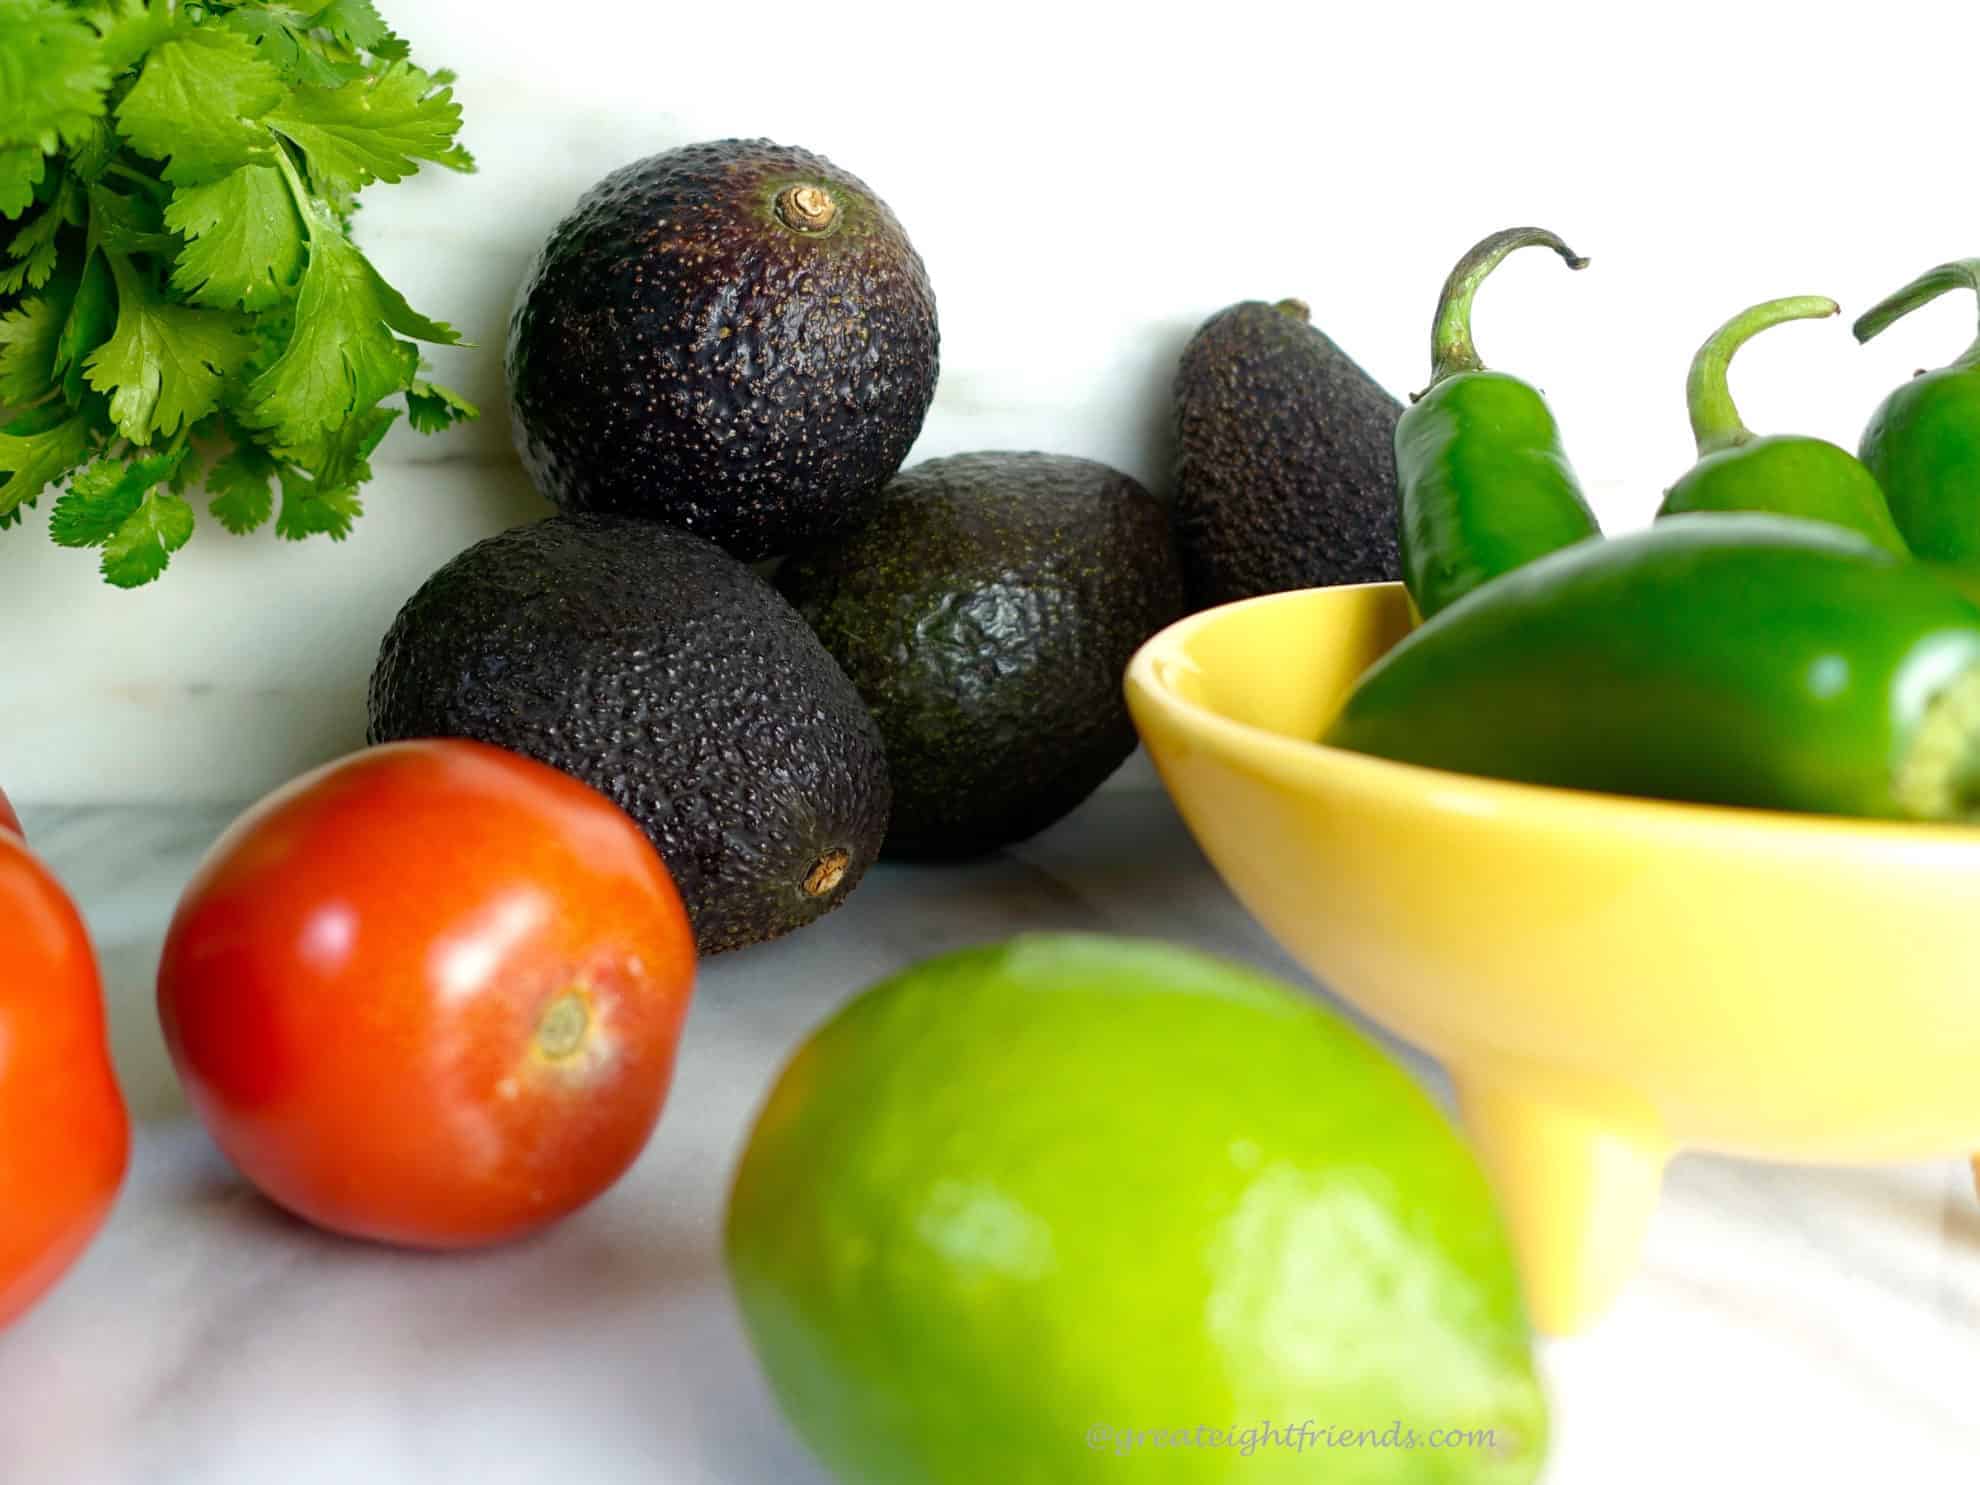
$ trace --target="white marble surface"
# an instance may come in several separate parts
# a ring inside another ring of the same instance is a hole
[[[840,912],[786,941],[711,961],[701,977],[673,1095],[653,1146],[621,1186],[546,1237],[504,1251],[437,1259],[332,1239],[290,1220],[244,1188],[185,1110],[152,1015],[150,973],[171,902],[232,807],[29,808],[26,828],[84,906],[105,963],[118,1068],[140,1124],[131,1179],[102,1238],[47,1302],[0,1339],[0,1478],[8,1485],[538,1485],[827,1485],[774,1415],[738,1327],[716,1253],[722,1196],[756,1101],[795,1044],[849,994],[920,956],[1030,928],[1068,928],[1166,936],[1301,977],[1223,890],[1146,774],[1132,774],[1034,843],[970,867],[878,869]],[[1543,1348],[1558,1438],[1546,1485],[1669,1485],[1669,1481],[1954,1481],[1980,1471],[1971,1386],[1980,1369],[1980,1207],[1955,1163],[1869,1170],[1791,1169],[1685,1156],[1673,1168],[1642,1273],[1598,1330]],[[1435,1069],[1408,1059],[1443,1094]]]
[[[350,542],[233,539],[206,522],[163,582],[135,594],[104,589],[87,555],[51,546],[45,507],[0,544],[0,781],[17,800],[214,800],[256,793],[359,739],[364,682],[390,617],[429,572],[475,538],[545,512],[509,454],[500,360],[507,310],[529,254],[585,187],[619,164],[694,139],[760,134],[819,150],[866,179],[894,207],[929,266],[943,327],[941,383],[914,460],[968,448],[1033,447],[1105,459],[1160,487],[1170,469],[1167,390],[1181,343],[1205,316],[1237,298],[1305,297],[1320,324],[1396,393],[1422,385],[1431,302],[1453,258],[1484,232],[1525,219],[1556,227],[1594,264],[1570,277],[1546,254],[1520,254],[1497,275],[1476,316],[1486,358],[1547,388],[1597,510],[1613,530],[1644,521],[1691,455],[1681,402],[1686,361],[1703,335],[1738,307],[1785,293],[1828,292],[1854,312],[1932,263],[1975,251],[1970,193],[1948,179],[1948,142],[1968,137],[1975,14],[1915,0],[1846,8],[1667,0],[1647,23],[1602,27],[1570,0],[1341,6],[1238,0],[1168,11],[1113,1],[1008,0],[989,11],[884,0],[749,0],[747,7],[584,0],[521,8],[470,0],[391,0],[381,7],[427,65],[455,67],[477,176],[432,171],[365,194],[358,238],[415,307],[457,325],[476,347],[435,353],[438,371],[485,405],[485,421],[434,439],[394,429]],[[1839,323],[1783,328],[1742,351],[1735,384],[1755,428],[1819,433],[1851,445],[1874,402],[1915,368],[1948,360],[1971,337],[1972,305],[1950,295],[1859,351]]]

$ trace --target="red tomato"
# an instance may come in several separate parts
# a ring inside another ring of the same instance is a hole
[[[313,1223],[346,1234],[421,1247],[459,1248],[508,1240],[544,1227],[598,1196],[620,1177],[646,1145],[665,1101],[694,978],[694,936],[663,861],[630,818],[592,789],[540,763],[478,743],[432,740],[373,747],[295,781],[252,807],[218,841],[184,893],[164,946],[157,993],[166,1042],[195,1105],[220,1147],[264,1194]]]
[[[0,791],[0,828],[8,829],[24,837],[24,833],[20,820],[8,801],[4,791]]]
[[[17,837],[0,832],[0,1328],[19,1316],[61,1276],[91,1242],[114,1203],[129,1158],[129,1121],[108,1050],[99,972],[83,921],[66,893]]]

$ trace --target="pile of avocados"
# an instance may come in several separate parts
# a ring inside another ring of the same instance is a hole
[[[455,735],[497,744],[561,768],[615,800],[646,830],[679,884],[703,955],[778,938],[843,903],[878,857],[946,861],[982,855],[1040,832],[1080,804],[1135,748],[1120,677],[1136,648],[1192,608],[1314,583],[1397,577],[1392,436],[1400,406],[1288,302],[1237,304],[1208,320],[1183,354],[1175,388],[1179,450],[1173,503],[1092,459],[1028,451],[965,452],[902,469],[936,393],[941,336],[926,268],[891,209],[861,180],[818,155],[758,139],[697,143],[634,162],[600,180],[552,231],[525,275],[510,322],[506,362],[517,451],[557,514],[479,542],[444,565],[404,605],[383,640],[368,695],[370,741]]]

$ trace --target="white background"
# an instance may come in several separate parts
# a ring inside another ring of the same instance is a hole
[[[530,252],[586,186],[626,160],[693,139],[757,133],[819,150],[866,179],[895,208],[930,267],[943,327],[943,380],[915,458],[971,447],[1039,447],[1108,459],[1160,487],[1169,463],[1167,389],[1180,343],[1205,316],[1237,298],[1305,297],[1321,325],[1399,396],[1423,383],[1431,304],[1450,261],[1485,231],[1530,221],[1555,228],[1594,263],[1576,276],[1540,251],[1515,255],[1481,297],[1476,326],[1486,360],[1545,388],[1600,514],[1613,530],[1643,522],[1690,457],[1681,386],[1695,344],[1733,310],[1782,293],[1826,293],[1844,302],[1845,319],[1779,328],[1741,356],[1734,387],[1754,427],[1820,433],[1850,446],[1880,396],[1915,369],[1947,361],[1973,337],[1971,298],[1949,297],[1859,350],[1846,318],[1937,261],[1980,252],[1980,214],[1971,177],[1977,23],[1968,7],[1684,5],[1035,6],[664,4],[579,0],[527,7],[462,0],[393,0],[384,7],[426,64],[457,67],[478,176],[433,173],[367,194],[360,239],[417,307],[460,325],[481,349],[440,354],[441,368],[487,407],[483,424],[433,440],[395,431],[355,537],[343,545],[232,538],[208,523],[156,588],[127,595],[100,586],[89,555],[52,548],[42,511],[0,541],[0,781],[26,799],[241,797],[361,740],[363,680],[390,616],[430,570],[476,537],[543,512],[509,455],[499,356],[509,300]]]
[[[1166,389],[1179,345],[1202,318],[1235,298],[1304,296],[1321,324],[1400,396],[1423,382],[1431,302],[1452,258],[1485,231],[1524,221],[1556,227],[1594,263],[1576,276],[1542,253],[1518,254],[1487,289],[1476,320],[1486,358],[1545,387],[1601,514],[1613,529],[1641,523],[1689,459],[1681,389],[1690,352],[1732,310],[1780,293],[1831,293],[1853,313],[1934,262],[1980,251],[1973,172],[1980,21],[1949,7],[1396,5],[1047,7],[611,0],[380,0],[426,64],[458,67],[479,176],[429,175],[369,194],[360,236],[417,307],[460,324],[483,349],[438,357],[490,417],[437,441],[395,433],[354,539],[296,547],[204,529],[158,587],[131,595],[102,588],[87,556],[53,549],[42,514],[0,538],[0,783],[25,800],[239,798],[360,739],[364,677],[391,613],[433,567],[478,536],[542,512],[507,452],[498,357],[510,294],[535,244],[587,184],[626,160],[691,139],[761,133],[826,152],[889,199],[927,259],[941,304],[945,375],[917,457],[971,447],[1036,446],[1105,458],[1160,486],[1168,464]],[[230,811],[30,815],[37,842],[57,841],[104,952],[126,1080],[143,1119],[139,1168],[108,1233],[23,1329],[26,1385],[0,1390],[11,1468],[30,1479],[174,1481],[437,1478],[432,1459],[472,1460],[469,1475],[790,1481],[805,1475],[748,1361],[714,1257],[719,1186],[766,1068],[834,998],[925,950],[1029,924],[1174,934],[1290,973],[1157,811],[1116,797],[1085,825],[960,874],[883,869],[844,912],[783,944],[712,966],[672,1113],[637,1179],[545,1244],[439,1275],[407,1257],[339,1248],[229,1195],[216,1157],[175,1101],[148,1007],[158,930],[192,851]],[[1649,1481],[1955,1479],[1969,1462],[1978,1219],[1960,1168],[1817,1173],[1693,1157],[1678,1161],[1639,1277],[1600,1332],[1549,1346],[1560,1485]],[[1975,308],[1952,297],[1858,350],[1842,322],[1782,327],[1744,353],[1734,386],[1756,428],[1822,433],[1848,445],[1887,388],[1969,342]]]

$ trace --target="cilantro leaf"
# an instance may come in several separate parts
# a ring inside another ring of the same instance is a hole
[[[179,187],[163,217],[166,225],[189,238],[172,273],[172,286],[199,303],[225,308],[265,309],[290,296],[304,257],[303,225],[280,172],[272,166],[245,165],[206,185]]]
[[[285,79],[331,87],[366,74],[363,63],[329,58],[309,32],[321,23],[317,16],[292,6],[272,3],[258,6],[242,6],[227,12],[224,23],[253,42],[260,56],[274,66]]]
[[[25,410],[0,427],[0,436],[29,437],[47,432],[69,420],[70,414],[66,408],[51,401]],[[10,467],[0,464],[0,470]]]
[[[59,339],[73,299],[73,287],[57,283],[45,294],[34,298],[0,319],[0,405],[23,406],[37,401],[55,389],[57,382],[56,356]]]
[[[454,345],[462,343],[459,333],[446,323],[431,319],[415,311],[398,291],[380,276],[368,260],[358,253],[358,260],[371,284],[385,323],[400,334],[433,344]]]
[[[459,340],[449,326],[420,317],[336,228],[320,217],[311,230],[308,257],[296,305],[292,335],[281,356],[250,383],[245,413],[252,424],[272,431],[276,446],[306,447],[343,424],[349,416],[409,387],[417,376],[418,350],[391,331],[444,344]]]
[[[14,267],[0,272],[0,294],[17,292],[24,287],[39,288],[47,283],[58,262],[58,235],[62,225],[80,225],[84,219],[80,195],[65,174],[51,193],[51,199],[40,214],[24,222],[13,234],[5,255],[14,261]]]
[[[0,145],[0,217],[16,219],[34,203],[35,186],[45,177],[45,158],[38,145]]]
[[[122,257],[109,255],[118,295],[117,325],[109,340],[90,355],[86,364],[88,385],[111,395],[110,415],[121,435],[142,446],[158,435],[168,436],[218,406],[224,378],[239,370],[252,350],[252,342],[234,318],[217,311],[194,309],[164,301]]]
[[[368,51],[386,60],[397,60],[406,54],[406,45],[391,31],[371,0],[333,0],[315,15],[313,24],[326,29],[339,41],[352,49]]]
[[[57,341],[54,369],[63,375],[63,396],[72,407],[81,405],[84,394],[84,368],[87,358],[111,336],[116,323],[116,306],[112,276],[102,253],[89,254]]]
[[[0,472],[8,476],[0,485],[0,524],[11,524],[22,504],[31,502],[48,486],[61,478],[82,460],[88,449],[87,421],[78,415],[51,424],[46,416],[28,416],[0,430]]]
[[[244,385],[249,385],[280,358],[293,336],[295,302],[291,299],[250,316],[249,322],[256,348],[243,369]],[[230,404],[230,411],[239,411]]]
[[[325,534],[338,542],[348,536],[353,521],[362,514],[362,503],[355,489],[325,489],[286,465],[280,475],[282,498],[276,528],[278,535],[289,540],[303,540],[312,535]]]
[[[111,164],[117,161],[121,146],[112,121],[106,118],[96,121],[87,139],[67,154],[68,175],[87,186],[101,180]],[[79,196],[77,200],[79,215],[85,199]]]
[[[62,215],[53,205],[27,220],[14,234],[7,247],[6,256],[15,261],[12,267],[0,271],[0,294],[16,293],[25,286],[36,288],[43,286],[53,272],[57,261],[56,236],[63,222]]]
[[[415,172],[422,160],[461,170],[472,169],[471,159],[452,142],[462,119],[449,87],[435,88],[429,75],[405,62],[394,62],[380,73],[335,90],[305,86],[297,88],[287,101],[268,116],[268,123],[304,151],[312,179],[332,195],[351,195],[373,180],[396,182]]]
[[[266,129],[256,121],[282,100],[285,89],[275,68],[258,56],[250,43],[233,31],[207,26],[190,30],[160,45],[147,56],[138,81],[117,107],[116,116],[123,134],[141,154],[167,162],[164,177],[175,184],[211,180],[240,165],[269,158],[274,145]]]
[[[108,583],[123,588],[137,587],[153,581],[165,571],[172,554],[184,546],[192,534],[196,523],[193,508],[184,498],[155,488],[105,543],[100,568]]]
[[[64,144],[79,143],[87,134],[94,119],[102,114],[111,75],[99,56],[98,38],[72,9],[53,0],[12,0],[0,8],[0,144],[35,146],[43,154],[53,153]]]
[[[179,24],[181,16],[164,0],[148,5],[145,0],[107,0],[103,4],[85,13],[85,19],[100,37],[98,54],[107,71],[114,77],[132,67],[149,51],[170,37]]]
[[[89,465],[73,475],[67,491],[58,498],[50,520],[50,536],[59,544],[67,546],[100,546],[135,508],[143,493],[143,486],[134,487],[127,501],[121,497],[121,488],[130,466],[122,459],[104,458]]]
[[[98,245],[116,254],[172,253],[179,244],[172,235],[166,232],[158,203],[147,195],[124,195],[97,184],[89,188],[92,233]]]
[[[371,479],[369,457],[400,415],[398,408],[371,407],[348,418],[335,430],[304,445],[279,447],[275,452],[311,473],[319,489],[352,488]]]
[[[166,483],[172,494],[183,494],[195,485],[201,483],[206,461],[197,444],[190,439],[181,447],[187,455],[169,476]],[[215,415],[211,416],[193,431],[192,438],[211,437]]]
[[[50,535],[58,544],[71,547],[100,546],[108,542],[135,511],[153,487],[170,479],[185,461],[190,450],[183,446],[169,453],[133,460],[110,458],[96,460],[72,479],[66,492],[57,500],[50,517]]]
[[[103,576],[121,587],[156,579],[197,525],[187,494],[203,482],[214,521],[241,533],[273,523],[282,537],[345,536],[359,513],[375,450],[400,418],[430,433],[477,414],[465,399],[424,379],[417,342],[460,343],[452,327],[417,313],[350,239],[361,189],[404,179],[426,164],[471,171],[449,72],[418,69],[373,0],[0,0],[0,406],[22,409],[0,432],[0,529],[49,492],[56,501],[48,527],[58,544],[101,548]]]
[[[277,460],[260,446],[242,437],[232,452],[218,461],[207,474],[206,487],[210,497],[209,510],[233,534],[248,534],[267,522],[274,511],[272,481],[280,466]]]
[[[479,417],[479,408],[446,387],[422,379],[415,380],[406,393],[409,426],[422,433],[440,432],[458,422],[471,420]]]
[[[94,503],[110,498],[129,472],[129,462],[118,458],[102,458],[94,461],[76,473],[69,483],[69,493],[79,501]],[[140,498],[146,486],[138,486],[136,493]]]

